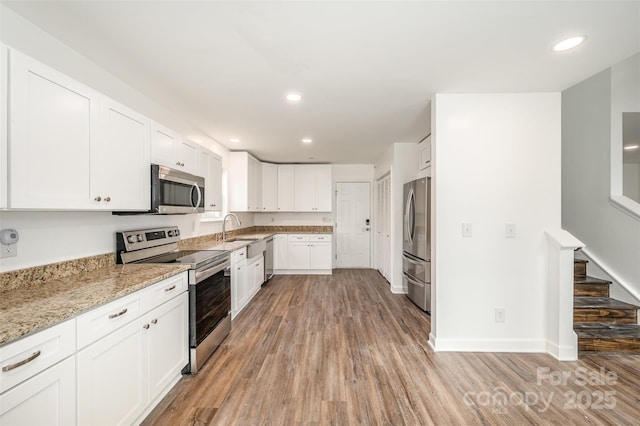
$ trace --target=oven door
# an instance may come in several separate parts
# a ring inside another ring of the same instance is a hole
[[[152,175],[151,179],[152,183],[151,193],[152,203],[152,211],[162,214],[181,213],[200,213],[204,212],[204,195],[205,191],[204,184],[204,178],[157,165],[152,165]]]
[[[228,256],[215,265],[203,271],[189,271],[190,277],[189,297],[190,301],[190,347],[195,348],[203,341],[230,312],[231,308],[231,296],[229,267],[230,263]]]

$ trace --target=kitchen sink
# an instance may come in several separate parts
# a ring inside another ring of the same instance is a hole
[[[226,242],[251,242],[247,247],[247,258],[252,258],[262,253],[266,250],[266,240],[261,238],[246,238],[239,237],[227,240]]]

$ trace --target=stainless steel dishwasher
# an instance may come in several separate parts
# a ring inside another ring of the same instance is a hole
[[[273,250],[273,236],[271,236],[266,238],[265,262],[265,266],[264,270],[265,272],[265,276],[263,285],[265,285],[269,279],[273,277],[274,273],[273,260],[274,255]]]

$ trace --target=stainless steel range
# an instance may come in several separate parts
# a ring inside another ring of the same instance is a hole
[[[196,373],[231,331],[230,253],[225,250],[179,250],[180,232],[176,226],[116,233],[117,247],[117,263],[176,263],[189,265],[189,313],[190,359],[189,372]]]

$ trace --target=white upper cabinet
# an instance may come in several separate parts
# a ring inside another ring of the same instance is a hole
[[[96,187],[93,192],[94,202],[103,205],[111,210],[148,210],[150,205],[150,135],[151,121],[146,117],[122,105],[103,97],[100,102],[101,116],[98,149],[92,150],[92,164],[91,171]]]
[[[294,211],[295,207],[294,197],[295,199],[295,166],[287,164],[279,164],[277,167],[278,178],[277,179],[277,211],[288,212]]]
[[[174,169],[197,175],[199,167],[198,156],[198,144],[182,137],[171,130],[157,123],[154,123],[152,133],[151,162]]]
[[[12,49],[10,53],[9,119],[11,124],[7,143],[9,152],[10,188],[11,197],[7,201],[8,207],[16,209],[88,210],[145,210],[149,208],[149,179],[150,121],[145,117],[105,97],[72,79]]]
[[[331,212],[331,189],[332,185],[331,178],[331,165],[295,165],[295,211],[320,212]]]
[[[246,152],[230,152],[229,157],[229,211],[262,211],[262,163]]]
[[[262,163],[262,205],[263,211],[270,212],[274,212],[278,210],[278,165],[270,163]]]
[[[425,169],[431,165],[431,135],[430,135],[419,143],[418,147],[419,151],[419,170]]]
[[[92,151],[97,145],[96,137],[99,117],[97,92],[15,50],[10,50],[9,113],[10,121],[8,142],[10,179],[10,191],[9,208],[51,209],[95,209],[91,187],[91,165]]]
[[[198,175],[205,177],[205,211],[222,211],[222,161],[221,157],[204,147],[200,146],[199,158],[200,164]]]
[[[7,103],[8,99],[7,95],[8,89],[7,83],[8,65],[8,49],[0,43],[0,208],[7,208],[7,119]]]

